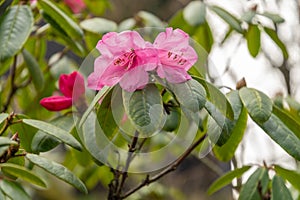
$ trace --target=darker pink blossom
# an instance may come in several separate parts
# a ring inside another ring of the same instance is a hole
[[[84,79],[81,74],[75,71],[76,72],[74,72],[70,74],[64,74],[60,76],[59,81],[59,88],[61,92],[64,96],[54,96],[43,98],[40,102],[41,105],[47,109],[51,111],[59,111],[71,107],[73,101],[75,102],[79,100],[81,96],[85,93]]]
[[[158,53],[159,63],[157,67],[157,73],[159,77],[164,78],[169,82],[174,83],[180,83],[185,81],[191,79],[190,75],[186,72],[194,65],[198,58],[197,54],[193,48],[189,44],[189,35],[183,31],[179,29],[174,30],[171,28],[167,28],[165,32],[160,33],[156,38],[153,45],[157,50]]]
[[[86,8],[86,5],[83,0],[64,0],[64,2],[72,11],[72,12],[76,14],[79,13]]]
[[[112,32],[105,34],[102,39],[97,43],[97,48],[101,54],[95,61],[94,66],[94,71],[88,78],[88,87],[99,91],[104,86],[113,86],[119,83],[122,88],[128,91],[134,91],[143,88],[148,82],[148,71],[152,71],[156,68],[158,60],[156,51],[149,42],[145,42],[138,32],[134,31],[125,31],[120,33]]]

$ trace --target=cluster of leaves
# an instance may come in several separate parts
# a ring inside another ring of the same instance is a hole
[[[133,18],[129,18],[118,24],[112,21],[99,17],[107,5],[107,1],[85,1],[93,17],[83,12],[77,20],[64,5],[47,0],[39,0],[36,6],[24,1],[15,1],[5,0],[0,5],[0,65],[1,86],[0,143],[0,165],[1,171],[0,196],[7,196],[13,199],[30,199],[19,181],[27,182],[46,189],[47,183],[35,166],[41,168],[85,193],[100,181],[107,186],[113,177],[108,167],[102,166],[103,158],[100,154],[103,139],[97,133],[93,121],[96,117],[107,137],[113,141],[115,145],[126,150],[134,137],[124,138],[113,115],[112,102],[116,94],[122,101],[123,111],[129,118],[129,127],[147,136],[160,129],[163,133],[156,140],[146,141],[139,139],[138,144],[153,151],[166,145],[179,132],[181,120],[185,117],[197,123],[199,129],[194,140],[208,136],[199,146],[205,146],[205,141],[210,140],[217,144],[212,150],[217,159],[226,162],[232,159],[246,129],[248,116],[271,138],[296,160],[300,161],[300,137],[299,133],[300,121],[300,105],[291,98],[272,100],[263,93],[255,89],[244,87],[238,90],[234,90],[225,95],[217,88],[204,79],[205,75],[198,72],[194,69],[190,73],[194,75],[192,80],[182,84],[169,84],[157,79],[155,84],[151,84],[144,89],[131,94],[124,91],[114,94],[112,88],[104,88],[95,97],[79,122],[79,129],[75,127],[73,117],[67,112],[57,115],[44,110],[36,102],[43,97],[51,95],[55,88],[55,82],[60,74],[72,71],[74,64],[65,55],[71,51],[83,59],[94,47],[104,33],[112,31],[119,31],[147,26],[165,27],[167,24],[151,13],[141,11]],[[247,41],[249,51],[252,56],[257,56],[260,50],[260,31],[266,32],[282,51],[284,58],[288,58],[287,50],[274,29],[264,26],[255,19],[259,15],[269,18],[275,25],[284,21],[280,16],[268,13],[258,13],[253,9],[239,19],[220,7],[207,5],[201,1],[193,1],[170,20],[168,26],[184,30],[208,52],[211,50],[214,41],[209,24],[206,18],[207,12],[215,13],[230,26],[223,42],[233,33],[240,33]],[[246,183],[237,188],[240,192],[240,199],[291,199],[291,195],[285,184],[286,179],[295,189],[300,190],[299,173],[275,165],[259,167],[250,177]],[[210,194],[231,183],[233,179],[241,177],[251,166],[245,166],[228,173],[215,182],[209,190]],[[64,166],[37,155],[51,150],[61,143],[68,145]],[[63,46],[63,50],[46,59],[48,46],[51,40]],[[154,182],[158,176],[152,178],[147,176],[145,184]],[[275,175],[271,180],[268,171],[274,171]],[[9,114],[9,110],[27,114]],[[204,113],[195,119],[194,113]],[[120,163],[113,163],[117,169]],[[155,105],[155,112],[151,111],[153,105]],[[290,107],[284,107],[285,101]],[[201,151],[201,147],[193,152]],[[101,98],[103,103],[98,104]]]

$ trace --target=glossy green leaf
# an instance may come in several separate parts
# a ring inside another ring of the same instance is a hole
[[[10,197],[10,199],[15,200],[28,200],[32,199],[30,197],[22,187],[21,185],[16,182],[11,181],[3,179],[0,182],[0,187],[2,191],[6,196]]]
[[[285,179],[286,180],[293,185],[293,187],[297,189],[299,192],[300,190],[300,173],[296,171],[289,170],[281,167],[277,165],[274,166],[276,167],[274,167],[277,174],[278,175]]]
[[[112,89],[104,98],[101,103],[97,111],[97,117],[99,124],[101,127],[101,128],[107,137],[111,140],[113,139],[114,135],[118,132],[119,128],[116,123],[112,111],[112,104],[111,106],[112,100],[112,93],[113,95]]]
[[[43,131],[44,132],[50,135],[71,146],[76,149],[81,150],[81,146],[80,144],[71,134],[64,130],[58,127],[48,123],[42,121],[30,119],[23,119],[23,123]]]
[[[284,181],[283,181],[281,177],[275,175],[272,180],[272,187],[271,200],[293,200],[292,196],[290,192],[286,186]]]
[[[41,69],[38,62],[37,61],[28,51],[24,49],[22,52],[24,59],[25,62],[32,79],[34,85],[37,90],[40,91],[44,88],[44,77]]]
[[[264,174],[266,169],[262,168],[258,168],[248,179],[246,183],[243,185],[238,199],[241,200],[252,200],[256,199],[258,186],[260,181]]]
[[[270,19],[275,23],[281,23],[285,22],[284,18],[283,18],[277,14],[269,13],[270,12],[265,12],[261,14],[259,14],[266,17]]]
[[[251,10],[246,12],[242,15],[241,19],[246,22],[248,23],[252,23],[252,20],[255,16],[256,14],[257,13]]]
[[[9,115],[10,114],[5,113],[1,113],[0,116],[0,124],[4,122],[6,120]]]
[[[259,123],[259,125],[274,141],[278,144],[288,153],[293,157],[298,160],[300,160],[300,139],[289,129],[286,126],[278,117],[273,114],[271,114],[271,116],[267,121],[260,125]]]
[[[270,117],[272,113],[272,101],[268,96],[261,92],[257,90],[256,89],[243,87],[243,88],[239,90],[239,93],[241,100],[246,108],[248,112],[251,117],[256,123],[261,124],[267,121]]]
[[[5,173],[19,178],[32,184],[42,187],[46,188],[47,186],[44,180],[42,180],[39,176],[35,174],[31,171],[26,168],[19,165],[8,163],[2,163],[0,166],[1,167],[1,171]]]
[[[99,102],[99,100],[107,94],[111,89],[111,87],[108,87],[106,86],[102,88],[97,94],[94,98],[92,102],[91,102],[89,106],[83,115],[79,123],[79,127],[83,127],[82,126],[90,114],[94,109],[95,105]]]
[[[269,179],[269,174],[268,170],[264,170],[264,173],[260,181],[261,192],[264,196],[265,195],[269,188],[270,178]]]
[[[288,59],[289,56],[285,45],[278,36],[275,30],[265,27],[264,28],[265,31],[269,36],[277,45],[281,50],[285,59]]]
[[[16,145],[17,145],[17,142],[14,141],[6,137],[0,137],[0,146]]]
[[[184,18],[190,25],[195,26],[201,24],[202,24],[205,22],[206,12],[206,6],[203,2],[199,1],[191,1],[183,10],[183,16]]]
[[[84,56],[85,54],[85,50],[81,43],[69,36],[67,32],[63,29],[59,23],[49,15],[46,13],[42,11],[42,15],[45,20],[50,24],[53,29],[53,32],[60,37],[56,37],[57,41],[58,42],[62,43],[65,45],[69,46],[74,52],[80,56]]]
[[[260,38],[260,31],[258,27],[258,25],[249,24],[249,27],[246,33],[246,36],[248,49],[250,53],[253,57],[256,57],[258,54],[260,50],[261,43]]]
[[[197,81],[205,88],[208,100],[225,116],[229,119],[232,120],[234,119],[234,114],[233,109],[230,103],[225,95],[216,87],[212,84],[206,81],[205,79],[197,77],[193,77],[193,79],[195,79]]]
[[[198,25],[193,33],[192,38],[196,40],[201,46],[202,47],[208,52],[210,52],[214,41],[213,35],[210,27],[207,21],[204,22],[204,23],[199,26]]]
[[[274,106],[273,107],[273,113],[289,128],[300,140],[300,131],[299,133],[300,127],[300,121],[296,119],[290,114],[285,110],[278,108],[280,107]]]
[[[62,165],[54,162],[47,159],[34,154],[27,154],[26,157],[29,160],[34,164],[38,166],[43,169],[49,173],[62,180],[68,183],[76,188],[82,192],[86,193],[88,192],[87,189],[80,179],[75,176],[72,172]]]
[[[51,17],[60,27],[62,29],[66,32],[68,36],[74,39],[79,39],[83,37],[83,32],[80,27],[76,24],[76,22],[72,19],[52,2],[48,0],[41,0],[37,2],[39,3],[39,4],[45,13]],[[52,25],[50,21],[48,22]]]
[[[104,18],[94,17],[96,18],[92,18],[84,20],[80,23],[80,25],[83,29],[88,31],[91,32],[98,34],[103,34],[109,32],[116,31],[117,29],[117,25],[114,21],[108,20]]]
[[[158,89],[154,84],[148,84],[144,89],[133,92],[134,93],[123,90],[122,94],[124,107],[128,117],[139,132],[145,136],[149,136],[157,131],[161,128],[163,120],[164,114],[163,109],[162,98]]]
[[[238,178],[240,177],[247,171],[252,167],[250,166],[244,166],[241,168],[235,169],[225,174],[219,178],[209,187],[208,191],[207,191],[209,195],[211,195],[224,187],[229,184],[231,184],[234,178]]]
[[[241,101],[239,97],[238,91],[233,91],[228,94],[228,98],[231,104],[234,111],[234,125],[233,125],[231,130],[228,130],[232,133],[231,134],[229,138],[224,145],[220,147],[218,146],[214,146],[213,151],[215,155],[218,159],[222,161],[227,162],[233,157],[237,148],[243,137],[247,124],[247,112]],[[229,121],[227,118],[227,122]]]
[[[12,57],[18,53],[25,43],[31,32],[33,25],[33,18],[31,10],[29,6],[22,5],[24,6],[13,6],[7,11],[5,15],[1,16],[0,21],[0,39],[1,37],[0,44],[0,62],[8,59]]]
[[[176,96],[176,98],[180,104],[181,107],[184,107],[188,109],[193,112],[197,112],[203,108],[206,102],[206,92],[203,86],[195,80],[192,79],[188,81],[183,83],[177,84],[168,84],[172,93]]]
[[[243,29],[242,29],[240,20],[239,20],[234,16],[224,9],[220,7],[216,6],[213,6],[209,7],[209,8],[218,15],[227,23],[235,30],[240,33],[243,33]]]
[[[35,135],[32,140],[32,144],[31,147],[34,153],[43,152],[45,152],[50,150],[54,148],[59,144],[62,142],[55,137],[46,133],[41,130],[39,130]],[[74,120],[72,116],[63,116],[56,118],[48,123],[50,123],[70,133],[74,126]]]

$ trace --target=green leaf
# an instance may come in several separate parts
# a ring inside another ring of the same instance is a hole
[[[44,12],[42,12],[42,15],[45,20],[50,24],[53,29],[53,32],[59,37],[56,37],[57,42],[60,42],[64,44],[62,45],[66,45],[70,47],[74,52],[80,56],[84,56],[85,54],[85,50],[83,46],[76,40],[72,39],[65,31],[51,16]]]
[[[18,134],[21,142],[20,144],[22,149],[23,147],[26,151],[27,152],[32,152],[31,146],[32,140],[37,131],[36,129],[26,124],[22,123],[16,123],[10,126],[9,125],[10,130],[14,133],[18,132]],[[17,120],[21,120],[22,119],[27,117],[23,115],[17,115],[16,118]]]
[[[246,36],[248,49],[250,53],[253,57],[256,57],[258,54],[260,50],[261,43],[260,38],[260,31],[258,27],[258,25],[249,24],[249,27],[246,33]]]
[[[43,131],[44,132],[52,136],[53,136],[63,142],[78,150],[81,150],[81,146],[80,144],[71,134],[64,130],[58,127],[48,123],[42,121],[29,119],[23,119],[23,123]]]
[[[209,195],[211,195],[227,185],[232,183],[232,181],[234,178],[238,178],[240,177],[247,171],[252,167],[250,166],[244,166],[241,168],[235,169],[225,174],[221,177],[216,180],[209,188],[207,192],[208,192]]]
[[[252,19],[254,18],[257,13],[251,10],[246,12],[245,12],[241,18],[242,18],[242,20],[248,23],[252,23]]]
[[[227,162],[233,157],[238,146],[242,139],[247,126],[247,112],[241,101],[239,97],[238,91],[233,91],[228,94],[228,98],[231,104],[234,111],[234,119],[235,123],[231,131],[230,129],[231,134],[229,138],[224,145],[220,147],[218,146],[214,146],[213,151],[215,155],[218,159],[222,161]]]
[[[280,107],[274,106],[273,107],[273,113],[289,128],[300,140],[300,131],[299,133],[300,127],[300,121],[299,121],[296,119],[290,114],[285,110],[278,108]]]
[[[179,11],[173,16],[169,22],[169,27],[178,28],[182,29],[184,31],[190,35],[194,35],[193,34],[196,29],[196,27],[195,26],[191,26],[190,24],[186,22],[183,16],[183,11],[181,10]]]
[[[112,104],[112,97],[113,91],[111,90],[104,98],[101,103],[100,106],[97,111],[97,118],[100,126],[103,131],[108,138],[108,139],[112,140],[116,133],[118,132],[119,128],[116,123],[115,120],[114,115],[113,117],[112,107],[111,102]]]
[[[278,36],[278,35],[275,30],[265,27],[264,28],[265,31],[269,36],[277,45],[281,50],[285,59],[288,59],[289,56],[285,45],[280,39]]]
[[[202,24],[205,22],[206,12],[206,6],[203,2],[199,1],[191,1],[183,10],[183,17],[190,25],[194,26]]]
[[[271,200],[293,200],[292,196],[281,177],[275,175],[273,178],[272,183],[272,189]]]
[[[6,173],[24,180],[32,184],[42,187],[46,188],[47,186],[44,180],[43,180],[38,176],[31,171],[26,168],[19,165],[7,163],[3,163],[0,165],[2,173],[3,172]]]
[[[102,88],[97,94],[94,98],[93,100],[83,115],[80,121],[79,126],[79,127],[83,127],[82,126],[87,119],[90,114],[94,109],[95,105],[99,102],[99,100],[105,96],[111,89],[111,87],[108,87],[106,86]]]
[[[239,200],[256,200],[258,186],[259,182],[263,176],[265,172],[266,169],[262,168],[259,168],[248,178],[247,182],[243,185],[239,196]]]
[[[278,175],[285,179],[286,180],[294,186],[292,187],[295,187],[299,192],[300,190],[300,176],[299,172],[286,169],[281,167],[277,165],[274,166],[274,167],[277,174]]]
[[[138,16],[141,20],[143,25],[147,27],[163,27],[165,26],[163,22],[155,15],[149,12],[145,11],[139,11],[136,16]]]
[[[72,172],[62,165],[54,162],[47,159],[34,154],[27,154],[26,157],[29,160],[33,163],[51,174],[60,179],[68,183],[76,188],[82,192],[86,193],[87,195],[87,189],[80,179],[75,176]]]
[[[271,114],[271,116],[267,121],[262,124],[259,124],[260,127],[278,144],[288,153],[293,157],[298,160],[300,160],[300,141],[298,137],[289,129],[285,126],[285,125],[278,117],[273,114]]]
[[[265,170],[263,175],[260,181],[261,191],[261,192],[264,196],[268,190],[269,186],[270,179],[269,177],[268,170]]]
[[[76,24],[76,22],[72,19],[52,2],[48,0],[42,0],[38,1],[39,4],[45,13],[49,16],[56,22],[55,26],[58,24],[62,30],[63,29],[66,32],[68,36],[74,39],[81,39],[83,36],[83,32],[80,27]],[[51,21],[48,22],[52,25]]]
[[[92,18],[84,20],[80,23],[80,25],[84,30],[98,34],[103,34],[109,32],[116,31],[117,29],[117,25],[114,21],[108,20],[104,18],[94,17],[96,18]]]
[[[176,98],[180,104],[180,106],[188,109],[193,112],[197,112],[203,108],[206,102],[206,92],[203,86],[195,80],[192,79],[183,83],[176,84],[172,84],[168,83],[168,87],[169,86],[171,91],[176,97]]]
[[[227,11],[220,7],[216,6],[210,6],[212,7],[208,7],[218,15],[227,23],[235,30],[240,33],[243,33],[243,29],[242,29],[240,20],[239,20],[234,16]]]
[[[0,146],[16,145],[18,144],[18,143],[14,141],[9,139],[10,138],[4,137],[0,137]]]
[[[192,38],[196,40],[201,46],[202,47],[208,52],[210,52],[213,44],[214,43],[214,39],[209,25],[207,21],[205,21],[205,22],[196,28],[192,36]]]
[[[249,114],[254,121],[259,124],[262,124],[267,121],[270,117],[272,113],[272,101],[268,96],[261,92],[252,88],[248,88],[244,87],[238,91],[241,99]]]
[[[11,181],[3,179],[0,182],[0,187],[2,191],[6,196],[10,197],[10,199],[15,200],[28,200],[32,199],[30,197],[22,187],[21,185],[16,182]]]
[[[197,77],[193,77],[193,79],[195,79],[197,81],[205,88],[207,95],[208,100],[225,116],[229,119],[232,120],[234,119],[234,113],[231,105],[226,96],[217,88],[212,84],[206,81],[205,79]]]
[[[44,77],[40,67],[37,61],[28,51],[24,49],[22,52],[23,56],[32,79],[34,85],[37,90],[40,91],[44,88]]]
[[[139,132],[145,136],[149,136],[159,130],[163,124],[162,125],[164,114],[163,110],[162,98],[158,89],[154,84],[148,84],[144,89],[133,92],[128,92],[124,90],[122,92],[124,108],[126,113],[128,117]]]
[[[0,116],[0,124],[4,122],[6,120],[9,115],[10,114],[5,113],[1,113]]]
[[[259,14],[266,17],[270,19],[275,23],[281,23],[285,22],[284,18],[283,18],[277,14],[269,13],[270,12],[265,12],[261,14]]]
[[[12,57],[18,53],[25,43],[31,32],[33,25],[33,18],[31,10],[29,6],[22,5],[24,6],[14,6],[9,9],[0,19],[0,39],[1,37],[0,44],[0,62],[8,59]]]
[[[46,133],[41,130],[39,130],[35,135],[32,140],[32,144],[31,147],[34,153],[42,152],[45,152],[50,150],[54,148],[59,144],[62,143],[57,138]],[[74,120],[72,116],[63,116],[56,118],[50,122],[48,122],[68,132],[72,132],[71,131],[74,127]]]

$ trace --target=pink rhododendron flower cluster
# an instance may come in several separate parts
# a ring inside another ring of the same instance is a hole
[[[160,78],[165,78],[168,82],[175,83],[180,83],[191,79],[190,75],[186,72],[194,65],[198,58],[196,51],[189,45],[189,35],[180,29],[167,28],[165,32],[161,32],[156,38],[153,44],[145,41],[137,31],[125,31],[120,33],[112,32],[106,34],[98,43],[96,47],[101,54],[95,61],[94,66],[94,71],[88,78],[88,87],[95,90],[99,90],[104,86],[113,86],[119,83],[122,88],[128,91],[134,91],[137,89],[141,89],[147,85],[149,78],[148,72],[155,71]]]
[[[60,76],[59,81],[59,88],[61,92],[64,96],[52,96],[44,98],[40,101],[40,104],[47,109],[51,111],[60,111],[68,108],[72,106],[72,102],[74,101],[74,102],[78,101],[85,92],[84,77],[83,79],[82,75],[75,71],[76,72],[74,72],[70,74],[64,74]]]

